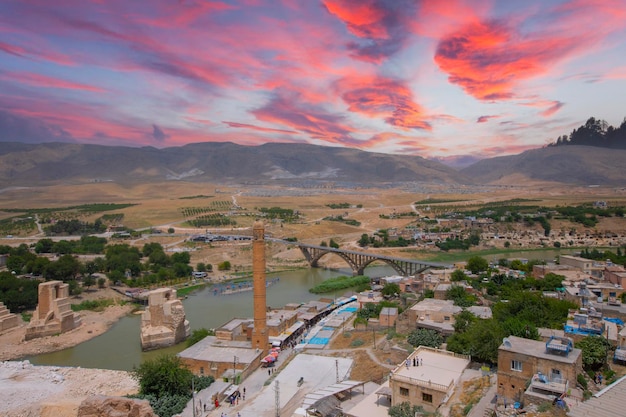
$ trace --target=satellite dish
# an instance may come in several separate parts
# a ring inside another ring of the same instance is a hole
[[[509,339],[505,337],[504,339],[503,337],[503,345],[508,348],[511,348],[512,347],[511,343]]]

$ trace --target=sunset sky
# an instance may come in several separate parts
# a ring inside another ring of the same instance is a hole
[[[29,142],[57,141],[112,145],[167,147],[207,141],[254,145],[272,141],[350,147],[373,152],[412,154],[430,158],[489,157],[510,154],[545,145],[594,116],[618,127],[626,115],[626,0],[523,1],[415,0],[244,0],[238,1],[170,0],[4,0],[0,2],[0,141]]]

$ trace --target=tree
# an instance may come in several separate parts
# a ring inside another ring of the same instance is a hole
[[[474,274],[478,274],[479,272],[487,270],[489,265],[487,260],[479,256],[473,256],[468,259],[466,266],[466,268]]]
[[[159,397],[167,395],[188,395],[191,389],[191,383],[193,376],[192,372],[184,366],[180,358],[172,354],[165,354],[154,359],[150,359],[143,362],[139,366],[134,368],[132,372],[133,378],[138,381],[140,388],[140,393],[146,395],[153,394]]]
[[[200,272],[206,272],[207,270],[206,264],[202,262],[199,262],[196,267],[196,270]]]
[[[331,238],[329,242],[329,246],[332,248],[339,248],[339,244],[333,239]]]
[[[88,289],[96,283],[95,278],[91,275],[87,275],[83,280],[83,286],[87,288]]]
[[[360,238],[357,243],[361,247],[365,247],[369,245],[370,241],[368,234],[362,234]]]
[[[212,328],[211,330],[204,328],[199,329],[193,330],[190,336],[186,341],[187,347],[189,347],[200,341],[206,337],[209,336],[215,336],[215,332]]]
[[[586,369],[597,370],[603,366],[606,362],[608,353],[611,346],[609,342],[602,336],[587,336],[575,344],[575,347],[582,350],[582,355],[583,367]]]
[[[105,288],[106,282],[106,278],[102,277],[99,277],[97,281],[98,286],[100,289]]]
[[[455,282],[456,281],[461,281],[466,279],[467,277],[464,272],[460,269],[456,269],[456,270],[452,272],[451,277],[451,281]]]
[[[394,283],[386,283],[381,292],[383,296],[391,297],[392,296],[396,296],[401,293],[400,292],[400,288],[398,284]]]
[[[424,346],[435,348],[439,348],[443,342],[443,338],[437,331],[430,329],[417,329],[410,332],[407,338],[408,343],[415,347]]]
[[[175,229],[171,227],[167,229],[167,233],[171,234],[175,233]]]
[[[231,268],[231,263],[228,261],[224,261],[218,264],[218,269],[219,271],[230,270]]]

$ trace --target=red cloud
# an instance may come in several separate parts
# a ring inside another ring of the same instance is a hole
[[[413,101],[411,91],[403,82],[383,77],[349,77],[341,80],[337,83],[338,89],[342,91],[341,97],[349,106],[350,111],[357,112],[372,117],[385,117],[385,121],[391,125],[406,129],[418,129],[431,130],[431,126],[426,120],[424,112],[420,106]]]
[[[470,24],[443,39],[439,43],[435,57],[435,61],[444,72],[448,73],[450,82],[459,85],[469,94],[480,100],[500,100],[514,98],[513,87],[518,82],[547,72],[553,63],[566,57],[582,45],[586,43],[582,35],[577,36],[525,38],[502,22],[491,21]]]
[[[348,48],[352,51],[355,58],[365,61],[379,63],[384,59],[392,55],[402,47],[406,38],[410,32],[409,27],[412,16],[416,14],[416,2],[409,0],[324,0],[323,2],[328,12],[344,22],[350,32],[360,40],[348,44]]]
[[[564,105],[565,104],[559,101],[554,101],[552,105],[548,108],[542,112],[540,114],[545,117],[549,117],[553,115],[561,109]]]

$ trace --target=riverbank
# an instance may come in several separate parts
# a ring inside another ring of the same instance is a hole
[[[83,311],[77,313],[81,318],[81,325],[77,328],[62,334],[34,339],[28,341],[24,340],[28,323],[20,320],[19,326],[0,333],[0,361],[15,360],[36,355],[58,351],[75,346],[104,333],[119,320],[132,312],[135,307],[131,304],[108,306],[103,312]]]

